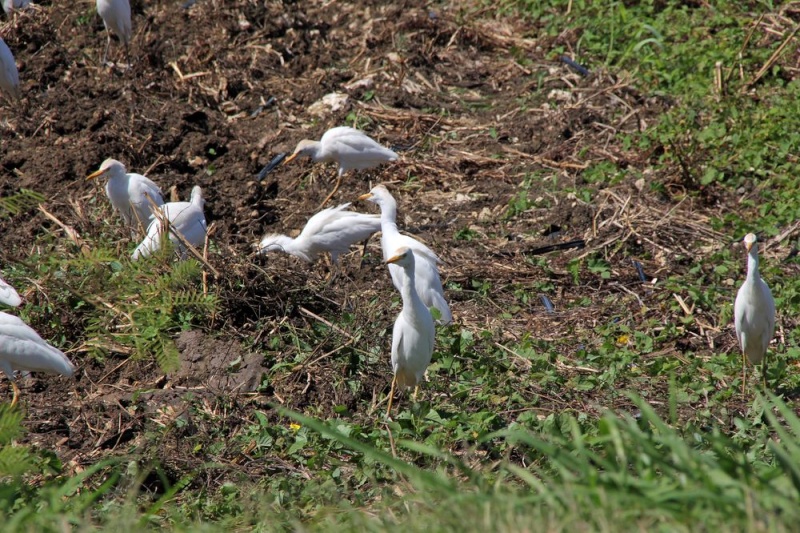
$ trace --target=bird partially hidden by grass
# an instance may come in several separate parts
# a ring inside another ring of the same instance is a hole
[[[135,261],[142,257],[147,257],[161,248],[162,234],[168,232],[171,241],[180,259],[186,259],[188,252],[184,241],[193,247],[199,248],[204,245],[207,232],[207,225],[203,210],[205,202],[202,195],[202,190],[198,185],[192,189],[190,202],[170,202],[163,205],[154,213],[155,217],[148,227],[146,236],[133,252],[132,259]]]
[[[766,367],[766,356],[769,344],[774,334],[776,309],[774,300],[770,289],[760,276],[759,267],[758,247],[756,235],[749,233],[744,238],[743,242],[748,254],[746,279],[738,291],[735,301],[734,310],[735,327],[737,336],[743,356],[743,395],[746,387],[746,361],[754,365],[762,363],[762,372],[765,388],[767,376]]]
[[[403,303],[403,307],[394,324],[392,339],[391,359],[393,376],[387,411],[387,417],[390,413],[396,386],[402,388],[415,387],[414,399],[416,399],[419,384],[424,381],[425,372],[431,361],[435,338],[435,326],[431,313],[420,298],[415,287],[415,255],[410,248],[399,248],[385,263],[400,266],[403,283],[400,289]]]
[[[350,203],[346,203],[335,207],[324,209],[310,218],[301,232],[295,239],[286,235],[272,234],[264,236],[258,245],[259,253],[264,254],[271,251],[281,251],[299,258],[309,263],[314,262],[320,253],[328,252],[331,256],[332,265],[338,265],[338,256],[347,252],[351,245],[365,240],[381,229],[381,221],[378,215],[360,213],[349,211]]]
[[[322,207],[328,202],[339,189],[344,173],[350,170],[361,170],[375,167],[383,163],[397,160],[399,155],[392,150],[381,145],[359,130],[351,127],[334,127],[325,132],[319,141],[305,139],[300,141],[292,154],[283,161],[284,165],[299,157],[309,157],[315,162],[336,162],[338,166],[337,180],[333,189],[319,206]]]
[[[14,393],[11,405],[16,405],[19,395],[19,389],[15,381],[14,371],[41,372],[59,374],[70,377],[74,374],[75,368],[69,360],[62,352],[45,341],[30,327],[19,318],[8,313],[0,312],[0,370],[10,379]]]

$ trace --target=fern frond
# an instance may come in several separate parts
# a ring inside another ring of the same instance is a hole
[[[0,198],[0,217],[4,217],[12,215],[16,215],[34,208],[39,204],[45,201],[44,195],[29,189],[22,188],[18,193],[6,197]]]

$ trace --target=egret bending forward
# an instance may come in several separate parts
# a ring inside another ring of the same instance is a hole
[[[361,170],[375,167],[385,162],[398,160],[398,155],[393,151],[381,145],[369,137],[362,131],[349,127],[334,127],[325,132],[319,141],[305,139],[300,141],[292,154],[284,160],[284,165],[301,156],[309,157],[315,162],[336,162],[338,166],[338,174],[335,186],[319,207],[323,207],[339,189],[343,174],[349,170]]]
[[[45,341],[30,327],[17,317],[0,311],[0,370],[11,380],[13,391],[12,406],[16,405],[19,395],[19,389],[14,380],[14,371],[21,371],[55,373],[70,377],[74,374],[75,368],[62,352]]]
[[[774,300],[769,288],[760,276],[758,266],[758,249],[756,236],[751,233],[744,236],[744,245],[748,253],[747,270],[747,276],[745,281],[738,291],[735,301],[734,312],[736,333],[743,355],[743,395],[746,383],[746,363],[745,358],[755,365],[763,361],[762,372],[766,387],[766,355],[769,344],[774,334],[776,309]]]
[[[161,248],[161,235],[165,230],[169,232],[169,240],[173,243],[180,258],[186,259],[186,247],[181,238],[176,235],[180,234],[192,247],[198,248],[204,246],[207,230],[207,224],[203,212],[204,202],[200,186],[196,186],[192,189],[190,202],[170,202],[163,205],[148,228],[144,239],[135,250],[132,256],[134,261],[141,257],[146,257]],[[162,219],[167,224],[168,228],[162,228]]]
[[[376,215],[353,212],[346,209],[352,204],[346,203],[333,208],[324,209],[310,218],[300,234],[295,239],[285,235],[276,234],[266,235],[259,244],[259,252],[263,254],[270,251],[279,250],[299,258],[310,263],[314,261],[320,253],[330,252],[333,265],[337,265],[339,255],[347,252],[351,245],[365,240],[381,229],[380,217]]]
[[[391,357],[393,376],[387,411],[387,417],[390,413],[396,384],[402,389],[408,387],[415,387],[414,398],[419,385],[424,379],[425,372],[431,361],[435,338],[435,326],[430,312],[418,295],[415,286],[415,255],[410,248],[400,248],[385,263],[400,266],[403,283],[400,290],[403,302],[403,307],[395,322],[393,330]]]

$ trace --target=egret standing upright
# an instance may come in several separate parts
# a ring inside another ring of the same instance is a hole
[[[448,304],[444,296],[443,288],[440,278],[437,265],[441,262],[437,255],[426,245],[410,236],[404,235],[399,232],[396,221],[397,213],[397,203],[386,187],[382,185],[376,185],[370,192],[359,197],[359,200],[366,200],[378,205],[381,210],[381,243],[383,256],[388,265],[393,284],[399,292],[403,290],[404,277],[400,266],[387,262],[396,249],[403,247],[411,249],[415,257],[416,269],[415,284],[417,293],[426,306],[436,308],[440,314],[439,323],[444,324],[452,323],[452,315]]]
[[[338,166],[338,174],[336,183],[333,189],[322,203],[320,207],[324,206],[339,189],[343,174],[349,170],[361,170],[375,167],[385,162],[394,161],[398,159],[397,153],[381,145],[359,130],[349,127],[334,127],[325,132],[319,141],[305,139],[300,141],[292,154],[284,160],[284,165],[300,156],[310,157],[314,162],[336,162]]]
[[[755,365],[763,361],[762,370],[764,381],[766,387],[766,355],[769,344],[774,334],[776,309],[774,300],[769,288],[760,276],[757,240],[756,236],[751,233],[744,237],[744,245],[748,253],[747,270],[746,280],[740,288],[735,299],[734,312],[736,333],[743,355],[743,395],[746,384],[746,360]]]
[[[131,10],[129,0],[96,0],[96,8],[104,23],[105,28],[107,32],[107,43],[104,54],[102,64],[106,64],[109,49],[111,41],[111,32],[115,33],[125,48],[126,60],[130,66],[129,46],[132,36]]]
[[[391,360],[394,374],[388,403],[387,417],[390,413],[395,387],[415,387],[415,399],[419,384],[423,381],[425,372],[431,361],[435,338],[435,326],[430,312],[418,295],[415,286],[415,255],[410,248],[399,248],[385,263],[400,266],[404,282],[400,290],[403,302],[403,307],[395,322],[393,330]]]
[[[164,202],[160,189],[152,180],[140,174],[132,173],[127,173],[124,165],[115,159],[106,159],[97,171],[86,177],[88,181],[102,176],[109,177],[104,189],[112,205],[121,215],[126,224],[142,230],[148,227],[153,218],[153,206],[162,206]]]

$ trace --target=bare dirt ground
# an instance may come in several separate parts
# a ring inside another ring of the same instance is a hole
[[[686,269],[691,250],[719,239],[703,221],[718,208],[719,199],[673,202],[670,193],[684,191],[681,175],[661,176],[667,191],[658,195],[633,180],[600,190],[591,205],[561,189],[586,187],[582,171],[599,160],[646,170],[664,148],[645,153],[623,150],[614,135],[646,129],[670,103],[640,94],[627,81],[598,70],[586,79],[569,70],[550,52],[556,44],[569,48],[580,36],[537,37],[531,25],[422,2],[295,3],[199,0],[187,9],[178,2],[135,2],[131,70],[99,66],[106,37],[92,3],[58,1],[1,21],[0,34],[17,56],[25,96],[22,108],[0,107],[0,195],[28,187],[47,196],[46,209],[81,235],[114,230],[124,239],[100,187],[82,179],[111,156],[187,198],[193,185],[204,187],[207,219],[215,228],[210,262],[224,274],[210,282],[223,300],[223,309],[210,330],[184,332],[177,341],[182,354],[182,370],[165,377],[154,364],[113,356],[100,363],[83,357],[80,324],[65,344],[80,369],[77,381],[35,377],[25,383],[27,442],[54,449],[64,462],[79,467],[146,441],[146,432],[181,416],[190,421],[149,452],[180,472],[210,460],[255,474],[281,465],[248,462],[240,449],[227,449],[209,456],[192,452],[190,435],[219,435],[219,420],[230,437],[249,419],[252,408],[276,401],[325,415],[338,403],[366,417],[389,388],[388,335],[384,359],[355,362],[327,356],[256,393],[263,372],[293,353],[269,353],[266,342],[277,329],[336,320],[341,308],[351,309],[356,321],[372,321],[390,329],[395,312],[387,304],[393,292],[374,239],[361,270],[357,253],[344,259],[346,279],[326,286],[324,264],[308,266],[283,255],[253,259],[252,244],[265,233],[298,231],[330,190],[335,168],[302,160],[279,168],[259,183],[255,175],[277,154],[291,150],[301,138],[318,138],[328,128],[353,121],[383,144],[401,149],[401,161],[370,172],[347,175],[334,201],[351,201],[378,182],[388,182],[399,203],[401,227],[427,241],[445,259],[444,281],[463,290],[449,290],[453,312],[461,329],[496,331],[499,343],[529,334],[546,339],[593,327],[625,306],[636,307],[638,277],[629,260],[637,257],[651,278]],[[62,231],[38,211],[32,210],[1,222],[0,259],[3,265],[25,260],[37,235]],[[570,259],[599,250],[612,266],[612,280],[575,285],[565,266]],[[530,260],[536,247],[583,239],[586,248],[548,253],[549,273]],[[555,284],[557,315],[548,315],[536,295],[536,283]],[[541,200],[510,217],[505,216],[528,176],[529,198]],[[341,109],[313,112],[312,105],[334,91],[349,97]],[[365,386],[356,396],[336,379],[344,373],[357,374]],[[513,291],[531,290],[530,302],[504,318],[500,311],[517,304]],[[732,343],[721,333],[700,332],[686,340],[700,347],[711,334]],[[488,298],[474,298],[476,282],[491,286]],[[572,303],[588,295],[597,304],[569,310]],[[33,287],[22,291],[28,299],[47,298]],[[554,410],[562,407],[557,396],[542,394]],[[115,40],[109,58],[124,60]],[[225,370],[241,357],[236,373]],[[454,238],[468,229],[473,239]]]

